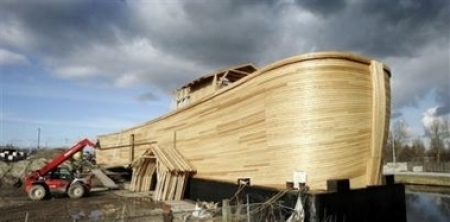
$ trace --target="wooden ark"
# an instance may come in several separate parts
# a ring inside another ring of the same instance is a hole
[[[387,135],[390,115],[390,71],[388,67],[372,59],[349,53],[337,52],[319,52],[301,55],[281,60],[258,70],[253,65],[249,64],[234,67],[201,77],[181,87],[175,92],[172,112],[138,126],[115,133],[97,137],[103,150],[97,150],[97,163],[110,165],[129,164],[144,153],[148,147],[144,144],[156,141],[162,149],[175,149],[196,168],[195,177],[223,181],[236,182],[238,178],[251,178],[251,184],[284,189],[286,181],[292,181],[294,172],[302,171],[306,173],[306,183],[312,190],[326,189],[326,179],[350,178],[352,189],[380,183],[381,171],[382,147]]]

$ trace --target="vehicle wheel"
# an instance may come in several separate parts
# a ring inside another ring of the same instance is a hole
[[[68,190],[68,194],[70,198],[81,198],[85,193],[85,188],[80,183],[76,183],[72,185],[71,185]]]
[[[43,199],[48,195],[47,192],[47,191],[44,186],[40,185],[33,185],[28,194],[30,199],[35,201],[39,201]]]

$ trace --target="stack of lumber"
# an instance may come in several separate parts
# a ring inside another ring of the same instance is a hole
[[[190,164],[175,148],[169,148],[163,149],[158,144],[154,143],[149,145],[149,148],[145,151],[141,157],[134,161],[132,165],[133,169],[132,180],[130,184],[130,191],[154,191],[153,198],[160,201],[171,200],[180,200],[183,196],[187,180],[191,174],[196,172],[195,167]],[[151,186],[156,183],[155,187]],[[156,172],[156,177],[153,176]]]

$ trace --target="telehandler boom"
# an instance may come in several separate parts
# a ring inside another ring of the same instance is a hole
[[[40,169],[33,172],[25,178],[25,189],[30,199],[35,200],[41,200],[53,194],[58,193],[68,194],[69,197],[74,198],[79,198],[87,194],[91,188],[91,181],[93,174],[85,178],[77,178],[72,171],[62,168],[58,168],[63,162],[71,158],[76,153],[82,150],[87,146],[94,147],[94,143],[87,139],[83,139],[65,152],[54,158]]]

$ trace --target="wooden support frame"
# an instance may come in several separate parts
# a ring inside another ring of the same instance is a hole
[[[182,156],[177,152],[175,148],[168,148],[164,149],[155,144],[149,144],[147,151],[143,153],[141,157],[133,162],[133,173],[130,188],[131,191],[151,191],[153,182],[157,182],[153,193],[153,198],[158,201],[169,200],[180,200],[183,196],[188,177],[196,171],[194,167]],[[152,180],[156,173],[156,181]]]

